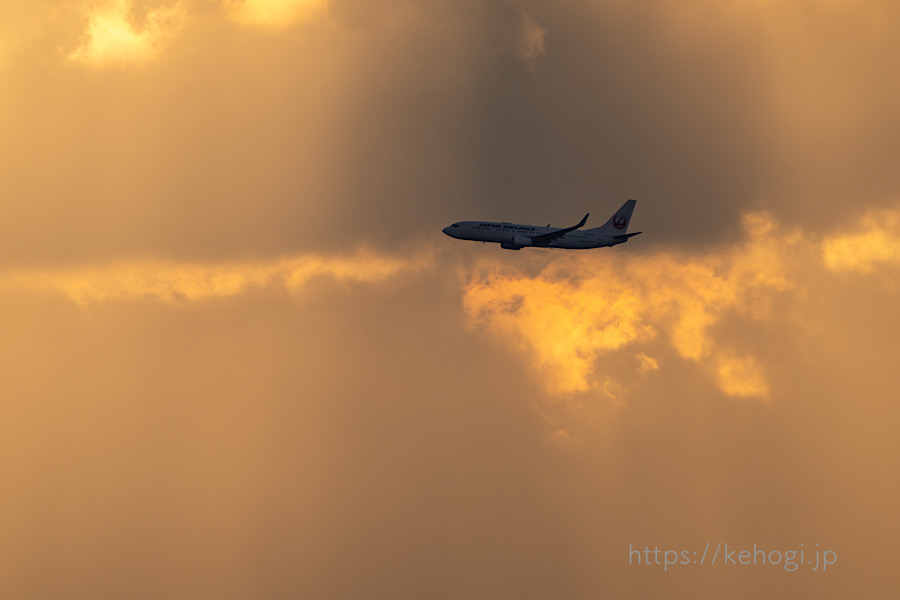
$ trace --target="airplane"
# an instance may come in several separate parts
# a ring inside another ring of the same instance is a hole
[[[500,243],[502,249],[519,250],[524,247],[562,248],[569,249],[587,249],[611,246],[626,242],[629,238],[643,232],[626,233],[637,200],[629,199],[603,226],[576,232],[586,224],[589,213],[576,225],[564,228],[542,227],[504,222],[500,223],[475,221],[457,222],[443,229],[443,233],[456,239]]]

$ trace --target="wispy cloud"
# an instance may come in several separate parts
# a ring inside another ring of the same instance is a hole
[[[196,263],[154,260],[137,260],[121,261],[107,265],[65,269],[21,271],[0,275],[0,289],[60,293],[82,306],[97,302],[146,298],[168,303],[191,302],[236,296],[262,287],[295,294],[316,278],[328,278],[345,282],[379,282],[406,271],[423,268],[429,260],[426,256],[411,260],[360,252],[349,256],[298,255],[266,262]]]
[[[822,245],[823,259],[828,268],[836,271],[851,270],[870,272],[878,265],[900,263],[900,210],[891,208],[867,213],[857,223],[851,223],[850,232],[832,236],[824,240]]]
[[[548,32],[536,19],[527,13],[522,13],[518,42],[518,52],[523,59],[530,61],[538,58],[545,53],[545,39]]]

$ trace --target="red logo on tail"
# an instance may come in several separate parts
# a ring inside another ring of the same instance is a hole
[[[613,225],[615,228],[620,230],[625,228],[627,224],[627,218],[623,215],[617,215],[613,221]]]

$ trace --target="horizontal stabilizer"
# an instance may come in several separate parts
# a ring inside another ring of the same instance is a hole
[[[620,235],[612,236],[612,239],[618,243],[625,242],[631,237],[638,235],[643,232],[636,232],[632,233],[624,234]]]

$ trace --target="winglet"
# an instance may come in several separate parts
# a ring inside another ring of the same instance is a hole
[[[555,239],[561,237],[567,233],[580,228],[584,226],[589,216],[589,212],[578,224],[567,228],[560,229],[556,231],[535,236],[532,239],[532,244],[536,246],[545,246]]]
[[[584,216],[584,217],[578,224],[573,226],[562,229],[551,234],[557,237],[569,232],[580,228],[584,226],[589,216],[589,213]],[[544,234],[547,235],[552,235],[550,234]]]

